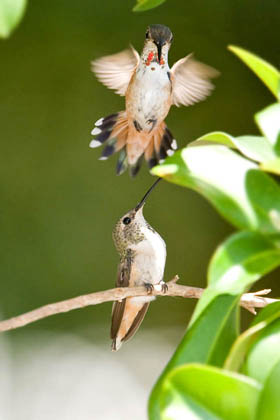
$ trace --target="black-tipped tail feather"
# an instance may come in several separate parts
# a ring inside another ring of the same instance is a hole
[[[149,142],[153,142],[146,148],[151,150],[144,150],[142,155],[137,160],[134,164],[129,164],[127,153],[127,148],[126,144],[128,139],[128,125],[125,112],[119,112],[100,119],[96,121],[95,126],[91,133],[94,137],[90,144],[91,149],[104,145],[100,160],[106,160],[117,151],[119,155],[116,167],[116,171],[117,175],[121,175],[128,167],[131,176],[135,177],[140,169],[144,155],[147,162],[148,167],[151,168],[164,160],[167,156],[171,156],[177,148],[177,144],[170,131],[163,122],[164,128],[162,136],[157,147],[155,148],[153,136]]]
[[[177,148],[177,143],[169,129],[166,127],[162,140],[159,152],[159,157],[160,161],[165,159],[167,156],[171,156]]]
[[[100,119],[96,121],[95,126],[91,133],[91,134],[96,137],[91,141],[90,146],[91,148],[95,148],[100,146],[109,139],[109,138],[111,134],[118,117],[118,113],[116,113],[108,116],[104,118],[100,118]]]

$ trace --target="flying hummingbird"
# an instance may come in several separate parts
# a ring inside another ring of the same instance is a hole
[[[148,27],[141,57],[133,47],[116,54],[103,57],[92,62],[92,70],[103,84],[125,98],[126,104],[126,110],[99,119],[91,133],[95,138],[90,142],[90,147],[94,148],[106,143],[100,159],[105,160],[115,152],[120,152],[116,170],[118,175],[122,173],[129,167],[132,177],[137,174],[144,156],[150,168],[165,159],[167,155],[172,155],[177,147],[176,141],[167,127],[164,120],[168,113],[171,105],[191,105],[204,99],[209,95],[214,87],[210,79],[219,75],[216,70],[195,60],[191,54],[177,61],[170,69],[168,63],[168,54],[173,38],[171,30],[164,25],[154,24]]]
[[[148,224],[143,215],[143,207],[147,197],[161,178],[158,178],[135,208],[126,213],[117,223],[113,232],[113,239],[117,250],[120,256],[120,260],[116,284],[117,287],[126,287],[145,286],[150,293],[153,289],[153,285],[160,284],[163,292],[167,291],[167,285],[163,280],[166,256],[166,246],[164,241],[158,233]],[[156,298],[153,296],[144,296],[140,297],[133,297],[124,299],[113,303],[111,331],[112,345],[112,351],[118,351],[122,344],[133,336],[139,327],[147,311],[150,302]]]

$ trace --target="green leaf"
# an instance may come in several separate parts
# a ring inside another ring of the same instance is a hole
[[[163,177],[167,180],[195,190],[207,198],[224,217],[239,229],[257,230],[266,234],[276,233],[280,231],[280,189],[277,183],[266,174],[259,170],[256,164],[244,158],[222,144],[216,144],[211,141],[206,141],[202,139],[176,152],[173,156],[169,157],[160,165],[154,167],[151,172],[156,175]],[[228,136],[228,143],[231,137]],[[220,136],[218,141],[222,141]]]
[[[280,406],[279,390],[280,378],[280,360],[274,366],[267,378],[264,384],[263,390],[260,394],[259,401],[257,409],[257,413],[256,420],[279,420]]]
[[[280,249],[271,241],[267,238],[257,233],[251,232],[238,232],[230,237],[221,245],[218,248],[211,259],[208,270],[208,286],[203,295],[196,306],[190,325],[198,318],[204,309],[214,297],[219,294],[227,294],[239,296],[257,280],[265,274],[280,265]]]
[[[163,391],[160,398],[161,414],[161,420],[175,420],[182,419],[195,420],[199,419],[216,420],[220,419],[227,420],[253,420],[255,414],[258,398],[260,391],[260,386],[256,381],[241,375],[224,371],[213,367],[196,364],[191,364],[182,366],[171,371],[167,376],[163,383]]]
[[[277,103],[270,106],[259,112],[255,115],[255,119],[257,124],[262,132],[270,142],[279,156],[280,151],[280,104]]]
[[[272,65],[256,55],[243,49],[239,47],[230,45],[228,49],[241,59],[263,82],[270,90],[274,94],[277,99],[279,99],[280,75],[279,71]]]
[[[258,162],[264,162],[268,160],[272,159],[276,157],[276,155],[269,141],[264,137],[248,135],[246,136],[242,136],[235,138],[235,143],[237,148],[242,154],[251,159]]]
[[[280,158],[277,158],[275,159],[261,163],[260,168],[264,171],[273,173],[277,175],[280,175]]]
[[[225,317],[225,322],[219,327],[218,333],[212,347],[211,353],[209,355],[208,364],[222,367],[227,356],[228,352],[232,345],[232,344],[237,338],[240,333],[240,307],[234,299],[234,306],[231,312],[227,313]],[[217,305],[218,299],[220,299],[219,295],[218,298],[215,298],[215,305]]]
[[[236,148],[235,141],[234,137],[224,132],[211,132],[201,137],[193,142],[189,144],[189,146],[193,146],[202,144],[202,142],[211,142],[219,144],[222,144],[229,147]]]
[[[166,1],[167,0],[137,0],[137,4],[134,6],[133,11],[137,11],[137,12],[141,11],[145,11],[151,9],[152,9],[160,5]]]
[[[27,1],[25,0],[0,0],[0,37],[5,38],[9,36],[12,31],[17,25],[22,18],[25,10]]]
[[[234,137],[226,133],[220,132],[212,132],[201,137],[189,145],[194,145],[198,142],[204,141],[218,143],[238,150],[245,156],[255,161],[260,162],[264,162],[268,160],[271,160],[277,157],[269,141],[264,137],[247,135],[247,136]]]
[[[245,359],[245,357],[253,343],[254,343],[259,336],[261,331],[262,331],[271,323],[276,319],[280,317],[280,302],[276,302],[269,305],[262,310],[256,317],[253,322],[253,326],[240,335],[233,345],[224,365],[225,369],[235,371],[239,371]]]
[[[247,356],[243,370],[245,374],[257,380],[263,384],[266,380],[266,379],[271,373],[274,368],[275,364],[280,361],[280,354],[279,350],[280,346],[280,320],[279,318],[270,324],[262,331],[257,339],[253,344],[250,349]]]
[[[256,316],[253,320],[251,324],[251,328],[263,322],[265,322],[266,326],[268,325],[279,317],[280,319],[280,302],[276,301],[268,305],[261,310]]]
[[[171,369],[180,365],[193,362],[222,364],[235,338],[233,318],[235,309],[241,294],[256,280],[276,267],[280,264],[280,251],[275,244],[262,235],[252,232],[239,232],[228,239],[217,249],[210,263],[208,274],[208,285],[196,307],[194,314],[185,335],[151,394],[149,409],[151,419],[159,419],[159,399],[162,381]]]

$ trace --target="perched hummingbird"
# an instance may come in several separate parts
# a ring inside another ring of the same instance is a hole
[[[117,287],[126,287],[145,286],[150,293],[153,289],[153,285],[160,284],[165,293],[167,290],[167,286],[163,279],[166,256],[166,246],[164,241],[161,237],[145,220],[143,214],[143,207],[147,197],[161,178],[159,178],[151,187],[137,206],[125,214],[117,223],[113,232],[113,239],[117,250],[120,256],[120,263],[118,269],[118,274],[116,284]],[[141,297],[133,297],[124,299],[113,304],[111,331],[112,345],[112,351],[118,351],[123,342],[131,338],[135,333],[139,327],[147,311],[150,302],[156,298],[153,296],[143,296]]]
[[[137,174],[144,156],[150,168],[173,153],[177,146],[176,142],[164,121],[172,104],[178,106],[183,105],[188,106],[200,101],[210,94],[213,86],[209,79],[217,76],[218,72],[212,68],[195,60],[191,54],[177,61],[170,70],[168,63],[168,54],[173,38],[171,30],[163,25],[155,24],[149,26],[146,32],[146,37],[141,57],[133,47],[116,54],[103,57],[92,62],[92,70],[103,84],[109,88],[114,90],[120,95],[125,96],[126,110],[101,118],[95,123],[95,127],[91,132],[95,139],[91,141],[90,147],[94,148],[106,143],[100,159],[104,160],[114,153],[120,151],[116,170],[118,175],[123,173],[128,166],[133,177]]]

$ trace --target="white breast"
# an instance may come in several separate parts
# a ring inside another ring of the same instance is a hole
[[[169,70],[169,66],[161,66],[157,63],[153,62],[148,66],[140,66],[136,74],[136,80],[141,82],[142,86],[149,90],[155,91],[163,88],[169,84],[169,79],[167,73]]]
[[[166,257],[166,246],[164,241],[158,233],[152,231],[146,227],[141,227],[146,239],[137,244],[132,247],[136,252],[133,262],[133,265],[131,273],[131,279],[136,286],[145,283],[157,284],[163,279]]]
[[[162,66],[155,62],[153,62],[148,66],[141,64],[137,70],[134,82],[131,87],[130,98],[129,102],[127,106],[133,117],[141,126],[145,131],[150,131],[151,125],[147,121],[151,119],[156,119],[160,123],[168,113],[169,109],[170,90],[171,86],[168,74],[169,69],[168,65]]]

